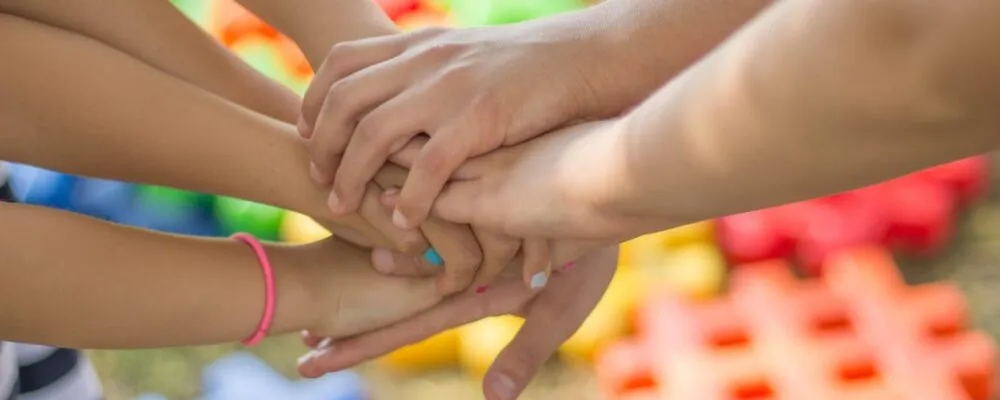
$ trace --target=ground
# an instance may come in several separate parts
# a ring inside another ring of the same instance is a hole
[[[942,280],[954,280],[967,294],[973,325],[988,332],[995,338],[1000,337],[1000,296],[996,292],[1000,284],[1000,195],[994,192],[990,200],[977,207],[962,219],[956,244],[949,251],[934,260],[917,261],[900,260],[908,281],[914,283]],[[145,391],[156,391],[167,395],[172,399],[191,399],[197,397],[201,367],[218,357],[236,350],[238,346],[214,346],[208,347],[137,351],[112,351],[93,352],[92,356],[105,383],[109,400],[125,399]],[[369,379],[375,399],[429,400],[434,399],[480,399],[479,382],[464,377],[455,370],[417,377],[390,376],[374,367],[369,366],[361,369]],[[555,399],[598,400],[593,381],[585,371],[573,371],[554,366],[537,380],[523,399],[530,400]],[[293,374],[295,359],[305,351],[295,336],[271,339],[254,351],[283,373]]]

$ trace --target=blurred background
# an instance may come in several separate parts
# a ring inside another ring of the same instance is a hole
[[[639,238],[623,244],[618,273],[601,303],[577,334],[567,342],[523,398],[530,399],[580,399],[625,398],[629,391],[656,387],[665,376],[651,377],[630,371],[655,362],[640,354],[627,361],[601,356],[608,347],[643,335],[638,311],[664,294],[693,308],[724,301],[729,275],[743,265],[769,259],[790,259],[798,276],[822,276],[830,255],[869,245],[893,251],[908,284],[953,281],[965,301],[944,312],[961,320],[967,313],[972,325],[995,338],[1000,332],[1000,302],[995,292],[1000,276],[996,266],[1000,252],[1000,212],[990,188],[993,165],[985,155],[947,164],[875,186],[820,199],[703,222]],[[133,351],[96,351],[90,353],[106,386],[107,399],[315,399],[319,400],[388,399],[481,399],[480,378],[498,352],[516,332],[520,319],[500,316],[449,331],[351,371],[308,382],[295,380],[295,359],[306,351],[297,337],[276,337],[249,351],[236,345]],[[307,242],[329,234],[306,217],[267,205],[167,188],[82,178],[22,165],[10,165],[11,183],[20,201],[65,209],[120,223],[181,234],[219,236],[242,230],[272,241]],[[293,43],[229,0],[173,0],[179,9],[264,74],[302,93],[311,79],[311,71]],[[379,0],[386,12],[405,30],[432,25],[475,26],[511,23],[586,7],[584,0]],[[969,352],[970,359],[985,360],[990,365],[962,383],[993,379],[992,345]],[[968,399],[991,398],[992,388],[969,390]],[[732,398],[771,398],[766,390]]]

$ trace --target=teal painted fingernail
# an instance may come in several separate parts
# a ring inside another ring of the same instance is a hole
[[[532,276],[530,282],[530,286],[532,289],[536,289],[544,287],[547,283],[547,275],[543,272],[539,272]]]
[[[443,265],[444,261],[435,249],[431,248],[423,253],[423,258],[428,262],[434,265],[438,266]]]

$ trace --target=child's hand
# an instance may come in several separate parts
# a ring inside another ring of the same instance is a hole
[[[487,399],[515,399],[561,344],[577,331],[601,298],[614,275],[617,257],[617,247],[613,246],[593,253],[579,260],[575,269],[555,274],[550,285],[541,292],[527,290],[515,281],[503,280],[482,295],[464,293],[449,298],[431,308],[401,322],[340,341],[320,341],[321,335],[306,334],[305,344],[316,349],[300,360],[298,371],[305,377],[318,377],[325,373],[346,369],[404,346],[416,343],[440,332],[491,316],[513,314],[525,316],[525,322],[516,336],[497,358],[483,380]]]
[[[294,248],[298,255],[297,263],[304,275],[303,282],[316,307],[315,324],[310,330],[327,337],[342,338],[385,326],[415,314],[438,303],[442,298],[437,289],[433,278],[394,277],[381,274],[371,267],[368,251],[340,241],[334,237],[322,241]]]
[[[611,49],[590,30],[567,28],[564,19],[552,18],[509,26],[453,30],[437,28],[340,44],[333,48],[305,96],[299,133],[310,139],[315,180],[334,184],[329,203],[336,214],[350,213],[358,208],[367,184],[389,157],[415,136],[424,133],[432,138],[414,162],[410,179],[402,186],[392,221],[402,228],[416,228],[427,216],[432,204],[451,174],[466,158],[523,141],[575,119],[615,115],[628,105],[616,100],[617,83],[610,70],[619,66],[605,61]]]

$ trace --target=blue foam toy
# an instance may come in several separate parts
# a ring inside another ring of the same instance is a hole
[[[28,165],[16,164],[6,164],[9,175],[9,182],[17,200],[24,203],[63,209],[69,209],[71,196],[78,178],[73,176]]]
[[[139,186],[130,207],[115,215],[112,220],[123,224],[182,235],[209,236],[219,236],[221,232],[219,226],[208,209],[204,204],[210,196],[175,189],[147,186]]]
[[[307,400],[364,400],[368,399],[362,379],[356,374],[346,371],[326,375],[321,378],[311,380],[293,381],[286,379],[256,357],[246,353],[237,353],[221,359],[206,368],[203,374],[204,400],[263,400],[284,399]]]
[[[132,209],[136,191],[134,185],[128,183],[108,180],[83,178],[77,183],[70,201],[70,208],[74,211],[97,218],[115,221],[120,219],[126,213]]]
[[[143,394],[137,397],[135,400],[170,400],[165,396],[160,394],[150,393],[146,393],[148,394]]]
[[[167,210],[160,208],[147,207],[136,201],[131,208],[113,217],[113,221],[127,225],[182,235],[205,236],[217,236],[221,234],[218,225],[211,216],[203,212],[186,210]]]

